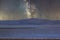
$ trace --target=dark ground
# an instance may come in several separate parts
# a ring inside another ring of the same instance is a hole
[[[23,38],[21,39],[25,38],[26,40],[26,38],[30,39],[28,38],[33,39],[31,38],[36,39],[38,38],[38,39],[51,38],[51,39],[56,38],[54,39],[60,38],[60,21],[58,20],[49,20],[35,19],[29,19],[27,20],[26,18],[26,20],[12,21],[0,21],[0,38],[8,38],[12,39]]]
[[[30,38],[30,39],[33,38],[34,39],[38,38],[38,39],[41,38],[42,39],[42,38],[60,38],[60,25],[36,25],[36,26],[35,25],[31,25],[31,26],[30,25],[27,26],[27,25],[23,25],[23,27],[22,26],[21,27],[19,27],[20,25],[19,26],[14,25],[15,27],[14,28],[10,25],[11,27],[9,28],[6,27],[4,28],[4,27],[1,27],[1,29],[0,29],[0,38],[12,38],[12,39],[14,38],[15,40],[16,38]],[[4,25],[5,26],[5,25]],[[29,27],[28,26],[29,26]],[[28,28],[27,28],[28,27]]]

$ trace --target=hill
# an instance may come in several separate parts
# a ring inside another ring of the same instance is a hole
[[[0,21],[0,25],[60,25],[60,20],[51,20],[43,19],[31,18],[32,19],[28,19],[16,20],[10,20]]]

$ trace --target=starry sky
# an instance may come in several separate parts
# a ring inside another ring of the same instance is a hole
[[[24,18],[24,7],[23,0],[0,0],[0,15],[1,13],[0,18],[1,20],[5,20],[8,19],[6,20],[16,19],[20,19]]]
[[[31,1],[28,0],[28,3],[29,1],[31,5],[34,4],[36,8],[37,12],[36,12],[38,15],[37,14],[38,18],[47,19],[56,19],[60,20],[60,0],[29,0]],[[26,18],[24,12],[24,4],[23,0],[0,0],[0,20],[4,20],[8,19],[6,20],[15,19],[22,19]],[[36,15],[36,14],[35,13],[35,15]]]
[[[36,5],[37,10],[38,8],[39,15],[40,17],[38,18],[49,19],[59,19],[60,21],[60,0],[31,0],[31,3]]]

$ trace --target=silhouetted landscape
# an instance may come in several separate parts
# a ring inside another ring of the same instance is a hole
[[[60,25],[60,20],[53,20],[43,19],[31,18],[32,19],[27,19],[15,20],[6,20],[2,21],[4,20],[0,21],[0,25]]]

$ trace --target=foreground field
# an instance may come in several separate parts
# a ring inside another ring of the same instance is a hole
[[[60,25],[0,25],[0,29],[1,27],[0,32],[0,38],[9,38],[13,39],[14,37],[14,39],[19,38],[29,38],[27,39],[32,38],[34,39],[39,38],[60,38]]]

